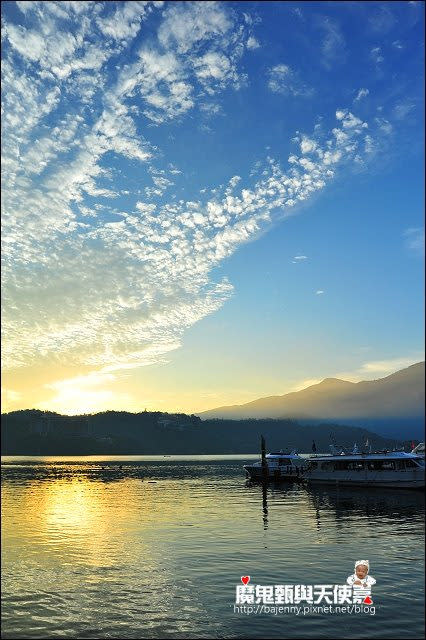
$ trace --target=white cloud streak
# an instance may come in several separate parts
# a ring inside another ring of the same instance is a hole
[[[365,88],[360,88],[358,91],[354,101],[356,102],[369,95],[369,90]]]
[[[409,228],[404,231],[404,235],[405,241],[407,248],[420,255],[424,257],[425,251],[425,233],[424,226],[420,228]]]
[[[297,73],[285,64],[278,64],[268,70],[267,74],[268,80],[268,87],[272,92],[285,95],[308,97],[313,94],[313,90],[306,85],[299,77]]]
[[[321,60],[324,67],[329,70],[335,66],[341,64],[346,56],[346,45],[345,40],[339,25],[336,20],[322,16],[324,17],[317,17],[318,25],[323,34],[321,45]]]
[[[373,61],[376,65],[380,65],[383,61],[384,63],[384,58],[381,47],[377,46],[372,48],[370,52],[370,56]]]

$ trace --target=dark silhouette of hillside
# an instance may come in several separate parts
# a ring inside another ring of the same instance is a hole
[[[391,448],[401,445],[400,441],[382,437],[365,429],[334,424],[317,424],[303,425],[293,420],[258,419],[236,420],[202,420],[194,415],[151,412],[134,413],[109,411],[92,415],[64,416],[54,413],[35,410],[23,410],[2,415],[2,455],[8,455],[136,454],[202,454],[257,453],[259,449],[259,437],[261,433],[265,436],[269,450],[295,448],[302,452],[310,452],[313,439],[318,451],[328,451],[332,435],[337,443],[350,448],[356,441],[360,447],[367,439],[374,448]]]

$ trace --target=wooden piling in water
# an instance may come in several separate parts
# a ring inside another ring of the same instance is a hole
[[[266,458],[266,446],[264,437],[261,434],[261,455],[262,473],[263,481],[267,481],[268,479],[268,466]]]

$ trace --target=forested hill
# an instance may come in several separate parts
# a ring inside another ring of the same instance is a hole
[[[2,415],[2,455],[33,455],[106,454],[203,454],[258,453],[260,433],[265,436],[268,450],[294,448],[302,452],[310,452],[313,439],[318,451],[328,451],[332,438],[340,445],[352,447],[355,442],[360,446],[367,440],[376,448],[391,448],[400,445],[401,441],[384,438],[363,428],[330,424],[314,424],[304,425],[292,420],[264,419],[228,420],[202,420],[194,415],[153,412],[132,413],[109,411],[92,415],[64,416],[54,413],[35,410],[23,410]]]

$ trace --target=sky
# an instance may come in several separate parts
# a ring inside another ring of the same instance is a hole
[[[424,224],[423,155],[424,5],[420,2],[17,2],[3,2],[2,27],[2,411],[36,408],[71,414],[108,410],[194,412],[301,389],[328,376],[356,381],[379,378],[424,359]]]

